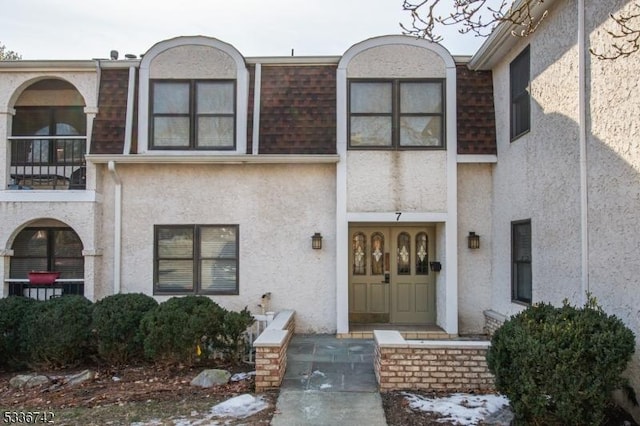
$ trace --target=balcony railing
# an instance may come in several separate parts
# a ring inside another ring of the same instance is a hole
[[[84,279],[57,279],[54,284],[30,284],[29,279],[6,279],[5,281],[9,286],[9,296],[22,296],[40,300],[47,300],[53,297],[59,297],[65,295],[80,295],[84,296]]]
[[[85,165],[86,143],[86,137],[78,136],[48,137],[44,139],[40,136],[10,137],[11,151],[11,167],[10,174],[11,180],[7,189],[51,189],[55,190],[76,189],[86,189],[86,169]]]

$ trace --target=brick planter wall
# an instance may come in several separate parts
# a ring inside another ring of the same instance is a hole
[[[261,392],[266,390],[279,388],[285,374],[287,359],[286,354],[289,343],[294,333],[295,327],[294,311],[289,310],[278,313],[272,322],[254,342],[254,346],[256,349],[256,356],[255,360],[256,372],[255,384],[256,392]]]
[[[381,391],[400,390],[424,390],[469,392],[474,391],[494,391],[494,378],[488,369],[485,358],[490,342],[483,341],[407,341],[396,331],[374,331],[374,337],[376,342],[375,355],[375,373]]]
[[[506,320],[505,316],[491,310],[484,311],[485,322],[485,326],[484,328],[486,333],[491,336],[494,334],[497,329],[501,327]]]

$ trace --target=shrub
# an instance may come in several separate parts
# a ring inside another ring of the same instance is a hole
[[[633,333],[616,316],[607,316],[591,298],[583,308],[571,307],[566,301],[560,309],[544,303],[530,307],[509,320],[494,334],[487,358],[489,369],[495,376],[497,390],[509,397],[517,420],[525,423],[575,425],[600,424],[604,416],[604,411],[610,400],[612,391],[625,383],[621,376],[633,354],[635,344]]]
[[[141,324],[141,329],[144,335],[144,345],[145,355],[155,362],[194,364],[197,359],[208,356],[220,332],[225,314],[225,310],[208,298],[203,296],[186,296],[172,298],[162,303],[155,309],[148,312],[143,318]]]
[[[100,358],[110,364],[123,364],[131,361],[140,360],[144,357],[143,336],[140,330],[140,322],[145,314],[159,305],[152,297],[139,293],[129,293],[127,294],[118,294],[106,297],[95,303],[93,311],[93,331],[96,342],[97,351]]]
[[[0,366],[5,366],[14,369],[18,369],[25,366],[26,356],[26,350],[23,337],[22,328],[24,323],[24,319],[30,309],[39,302],[34,299],[17,296],[11,296],[9,297],[0,299]]]
[[[223,353],[233,361],[239,361],[245,349],[245,341],[243,337],[244,331],[256,321],[246,307],[241,312],[229,311],[226,312],[223,320],[222,329],[218,340],[218,344]]]
[[[29,363],[37,367],[57,368],[76,365],[87,360],[92,353],[91,338],[92,303],[87,299],[77,294],[55,298],[39,303],[29,310],[25,318],[21,332],[24,337]]]

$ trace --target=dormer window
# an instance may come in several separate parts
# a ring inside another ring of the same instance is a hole
[[[444,105],[443,80],[413,80],[395,79],[393,80],[350,80],[349,101],[350,118],[349,123],[350,133],[349,148],[386,149],[444,148]]]
[[[151,145],[153,149],[206,150],[235,150],[236,90],[234,80],[152,80],[151,85],[151,116],[150,125]]]

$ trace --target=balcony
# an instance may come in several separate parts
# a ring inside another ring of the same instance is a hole
[[[84,279],[58,279],[52,284],[31,284],[28,279],[6,279],[5,282],[9,287],[8,296],[22,296],[40,300],[47,300],[53,297],[59,297],[65,295],[80,295],[84,296]]]
[[[9,137],[11,148],[10,179],[7,190],[67,190],[74,189],[83,191],[86,187],[86,169],[85,165],[86,143],[86,136],[67,136],[59,137],[51,136],[44,139],[40,136]]]

